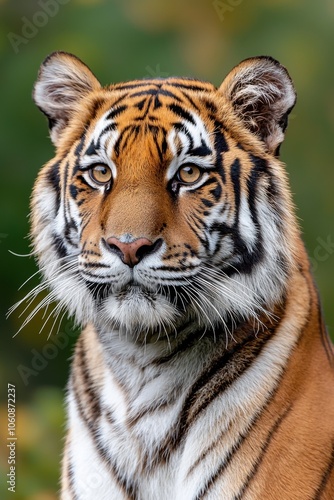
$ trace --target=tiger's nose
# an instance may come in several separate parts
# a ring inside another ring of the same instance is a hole
[[[106,240],[109,250],[114,253],[118,255],[124,263],[130,267],[133,267],[141,261],[145,256],[150,255],[157,251],[161,247],[162,243],[162,239],[161,238],[153,242],[146,238],[142,237],[128,243],[121,242],[117,237],[111,237]]]

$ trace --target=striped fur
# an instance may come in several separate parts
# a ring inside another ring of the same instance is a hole
[[[56,313],[66,309],[84,327],[76,346],[68,389],[68,430],[63,461],[62,500],[107,499],[155,500],[332,499],[334,495],[334,431],[333,354],[323,322],[319,301],[295,217],[285,171],[278,157],[289,114],[296,100],[289,74],[277,61],[267,57],[248,59],[232,70],[218,89],[209,83],[183,78],[141,80],[102,87],[87,67],[72,55],[60,52],[50,55],[42,65],[34,93],[36,103],[48,118],[57,156],[42,168],[35,185],[32,201],[32,236],[39,264],[51,292],[44,302],[59,301]]]

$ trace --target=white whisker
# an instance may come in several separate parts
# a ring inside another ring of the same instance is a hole
[[[8,251],[8,252],[17,257],[30,257],[37,254],[37,251],[33,251],[29,253],[25,254],[19,254],[13,251],[9,250]]]

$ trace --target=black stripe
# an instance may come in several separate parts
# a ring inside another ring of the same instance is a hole
[[[168,354],[159,358],[154,361],[154,364],[158,365],[165,364],[174,359],[175,355],[180,356],[180,353],[184,352],[191,348],[198,343],[199,340],[203,338],[204,332],[202,329],[198,330],[198,329],[194,331],[190,331],[188,335],[183,338],[181,342],[175,347],[175,349]],[[182,329],[185,329],[191,325],[191,323],[189,320],[188,324],[182,326]],[[176,338],[180,337],[180,332],[177,332]],[[206,332],[207,337],[210,337],[210,332]],[[196,325],[193,326],[196,328]]]
[[[315,493],[313,500],[320,500],[322,495],[325,490],[334,468],[334,443],[332,446],[332,450],[331,455],[326,468],[324,472],[320,483]],[[334,492],[329,492],[332,493]]]
[[[269,175],[268,181],[268,185],[266,189],[267,198],[268,202],[272,208],[277,217],[275,217],[275,223],[279,229],[284,230],[285,222],[285,217],[284,213],[282,209],[283,205],[282,200],[283,200],[281,190],[277,179],[273,175]]]
[[[214,204],[213,202],[207,199],[203,198],[202,197],[200,201],[205,205],[205,206],[209,208],[213,206]]]
[[[273,326],[264,333],[260,334],[255,339],[253,330],[238,344],[227,350],[212,363],[211,367],[207,369],[203,375],[195,382],[185,401],[180,419],[181,425],[185,429],[194,420],[198,417],[200,413],[208,407],[213,401],[217,397],[231,386],[235,380],[247,371],[260,354],[263,348],[266,344],[273,336],[279,323]],[[201,399],[199,404],[194,408],[194,402],[197,403],[198,396],[208,384],[213,385]],[[245,355],[245,348],[248,347],[247,355]],[[191,418],[189,422],[191,412],[192,414]]]
[[[120,135],[115,143],[114,148],[114,152],[117,157],[120,153],[121,143],[124,139],[125,132],[129,131],[129,133],[126,139],[126,142],[129,138],[129,136],[133,136],[133,141],[137,138],[140,128],[140,126],[130,124],[132,125],[129,125],[125,126]]]
[[[207,156],[212,154],[212,152],[210,148],[206,145],[203,139],[201,141],[201,146],[199,146],[195,148],[188,149],[187,153],[194,156],[198,156],[202,157]]]
[[[141,111],[143,110],[144,106],[147,101],[147,99],[145,98],[141,100],[134,106]],[[142,116],[141,116],[137,118],[135,119],[137,120],[142,120]],[[146,111],[147,113],[147,110]]]
[[[181,272],[184,270],[189,270],[194,269],[198,267],[197,265],[191,265],[172,267],[174,266],[168,266],[163,265],[155,267],[150,267],[151,270],[155,270],[172,271]]]
[[[210,177],[199,187],[201,188],[195,188],[194,190],[198,191],[203,188],[211,185],[212,184],[218,183],[218,181],[216,177]],[[191,191],[190,188],[189,191]]]
[[[213,101],[212,101],[207,98],[203,98],[202,101],[205,107],[208,111],[214,115],[215,115],[218,113],[218,109],[216,105],[215,105]]]
[[[122,132],[115,144],[114,149],[116,155],[118,156],[120,151],[121,146],[123,149],[126,148],[130,138],[134,141],[137,136],[136,129],[138,132],[139,128],[138,126],[133,126],[131,127],[126,127]]]
[[[100,418],[101,414],[101,407],[100,400],[98,392],[95,391],[93,387],[92,381],[87,364],[86,351],[81,338],[78,343],[77,348],[75,355],[76,357],[76,361],[80,370],[81,375],[83,379],[83,384],[79,384],[82,391],[89,400],[88,406],[85,405],[85,420],[89,422],[92,425]]]
[[[220,123],[216,121],[215,123],[214,140],[214,145],[216,153],[216,168],[222,179],[223,183],[227,182],[226,181],[226,177],[223,164],[223,155],[229,150],[228,145],[223,132],[222,127]]]
[[[250,427],[247,432],[240,436],[238,441],[228,453],[225,460],[222,462],[215,472],[206,482],[205,484],[197,494],[195,498],[197,500],[202,500],[205,495],[209,492],[221,475],[231,462],[232,459],[250,434],[254,428],[258,421],[264,410],[259,414],[258,414],[252,422]],[[189,471],[188,477],[191,473],[204,457],[205,456],[201,456],[193,465]],[[277,387],[274,393],[266,404],[265,408],[269,406],[269,404],[273,398],[277,391]],[[212,443],[214,444],[208,450],[208,452],[216,447],[216,443]],[[270,432],[272,433],[272,429]]]
[[[225,459],[221,462],[216,471],[209,478],[196,496],[196,500],[202,497],[203,494],[207,492],[214,483],[229,465],[233,458],[247,438],[250,436],[263,414],[267,409],[273,400],[277,393],[284,374],[283,370],[278,380],[277,380],[275,389],[271,392],[263,407],[260,412],[255,415],[246,431],[240,435],[237,441],[230,449],[226,455]],[[207,449],[205,449],[188,470],[187,477],[189,477],[196,468],[206,457],[210,452],[217,449],[217,441],[219,444],[220,438],[224,436],[225,432],[224,430]]]
[[[113,107],[113,108],[108,114],[106,117],[106,120],[112,120],[124,112],[128,107],[127,105],[120,105],[122,106]]]
[[[86,134],[84,134],[80,139],[75,149],[74,154],[77,159],[80,155],[82,151],[83,147],[85,143],[86,138]]]
[[[221,347],[221,351],[213,361],[210,368],[207,368],[203,374],[196,380],[187,395],[177,421],[173,428],[172,432],[155,452],[155,459],[157,463],[162,461],[183,442],[188,430],[193,424],[203,410],[204,410],[238,378],[250,367],[268,341],[272,338],[282,318],[279,318],[276,324],[271,324],[268,329],[259,333],[256,338],[251,327],[251,333],[246,333],[244,339],[238,344],[226,349],[225,341]],[[238,332],[246,332],[250,325],[246,323],[233,333],[238,337]],[[213,381],[214,386],[210,387],[211,382]]]
[[[194,125],[196,124],[191,114],[182,107],[178,105],[174,104],[169,104],[168,107],[173,113]]]
[[[221,463],[213,474],[209,477],[196,495],[195,500],[202,500],[204,496],[208,493],[227,468],[235,455],[252,432],[265,411],[268,407],[276,394],[281,381],[279,380],[274,391],[266,402],[262,411],[255,416],[246,432],[241,434],[236,444],[231,447],[227,454],[225,459]],[[212,445],[196,460],[187,473],[188,478],[195,469],[205,458],[210,451],[215,450],[219,441],[219,436]],[[282,378],[283,374],[282,372],[280,379]]]
[[[110,123],[112,124],[108,124],[101,132],[99,136],[98,143],[99,145],[101,141],[101,139],[105,134],[110,132],[116,130],[117,126],[116,123]]]
[[[185,128],[185,127],[184,123],[180,122],[173,122],[172,125],[176,130],[184,130]]]
[[[77,206],[79,207],[84,203],[85,203],[86,200],[87,202],[86,198],[83,198],[77,202]],[[81,216],[83,215],[81,214],[80,214]],[[81,191],[83,191],[82,189]]]
[[[87,215],[85,213],[85,222],[82,222],[81,227],[81,234],[83,233],[86,227],[87,227],[91,220],[93,214],[91,213]],[[80,214],[81,220],[83,220],[83,217],[81,213]],[[92,189],[91,186],[90,188]],[[82,201],[84,201],[83,199]],[[78,204],[79,206],[79,203]]]
[[[64,244],[63,240],[59,235],[53,234],[52,237],[53,238],[52,245],[55,249],[59,258],[63,258],[67,256],[68,254],[67,250]]]
[[[101,254],[99,252],[92,250],[85,250],[85,243],[81,251],[81,256],[92,255],[99,257],[101,257]]]
[[[163,156],[161,148],[156,135],[154,135],[153,138],[156,148],[157,152],[158,152],[160,164],[161,163],[163,162]]]
[[[75,221],[71,218],[66,221],[64,231],[64,238],[66,239],[67,243],[75,247],[77,247],[76,241],[77,239],[78,233],[78,229]],[[73,240],[72,235],[73,237],[73,232],[76,236],[73,242]]]
[[[141,87],[149,87],[153,85],[152,81],[146,80],[145,82],[145,80],[141,82],[139,81],[135,83],[122,83],[116,84],[111,87],[111,90],[125,90],[130,89],[128,90],[135,89]],[[128,94],[130,98],[132,95],[132,94]]]
[[[182,132],[185,134],[189,141],[189,145],[187,153],[188,152],[189,152],[193,149],[194,145],[194,142],[192,134],[191,134],[186,125],[183,125],[182,128]],[[180,145],[180,150],[182,149],[182,145]]]
[[[96,98],[94,102],[93,103],[91,110],[91,114],[89,122],[90,122],[95,119],[100,109],[105,102],[105,99],[103,98]]]
[[[237,495],[235,495],[234,500],[241,500],[246,491],[249,487],[250,484],[256,475],[261,465],[273,438],[278,431],[281,425],[286,418],[289,414],[292,409],[293,405],[291,403],[281,415],[277,418],[264,443],[261,448],[261,451],[253,468],[247,477],[241,489]]]
[[[93,190],[92,186],[87,182],[83,175],[78,175],[77,179],[91,190]],[[92,168],[90,167],[87,168],[88,171],[88,168]]]
[[[87,429],[90,435],[96,451],[100,458],[103,463],[107,465],[110,469],[111,474],[117,485],[127,497],[127,500],[135,500],[138,498],[136,492],[136,488],[132,485],[124,478],[120,477],[118,473],[118,469],[115,463],[111,459],[108,454],[107,449],[101,444],[100,439],[100,434],[95,421],[94,425],[88,421],[85,415],[83,407],[80,400],[76,389],[73,384],[73,389],[72,389],[75,399],[77,409],[81,418],[82,422],[86,424]]]
[[[70,455],[70,451],[68,448],[67,453],[67,459],[68,463],[67,470],[67,474],[69,486],[69,490],[71,495],[71,499],[74,500],[79,500],[75,490],[74,477],[74,467],[72,463],[72,458]]]
[[[96,450],[102,461],[108,465],[118,486],[127,496],[129,500],[137,500],[136,487],[124,477],[120,476],[117,466],[114,460],[112,460],[108,453],[107,448],[103,446],[99,430],[98,419],[101,413],[100,403],[98,397],[92,387],[87,367],[86,355],[81,336],[78,342],[78,347],[75,354],[75,358],[78,362],[85,384],[84,391],[86,395],[93,398],[93,404],[98,404],[99,407],[93,406],[94,418],[90,419],[87,414],[87,406],[83,407],[82,404],[79,392],[77,390],[77,386],[81,387],[81,383],[74,378],[72,388],[75,398],[76,405],[82,420],[86,425],[88,430],[90,433]],[[95,413],[98,408],[99,412],[98,415]],[[73,372],[73,376],[75,377],[75,372]]]
[[[222,192],[222,188],[220,184],[218,182],[217,185],[214,189],[210,190],[210,194],[212,194],[216,202],[218,202],[221,196]]]
[[[172,98],[172,99],[177,101],[181,103],[182,103],[182,99],[181,99],[174,93],[171,92],[167,90],[161,88],[160,90],[159,88],[159,95],[167,96]]]
[[[159,91],[159,87],[157,86],[158,87],[148,88],[149,89],[139,91],[131,94],[131,97],[147,96],[156,96]]]
[[[160,93],[156,95],[154,99],[154,103],[153,110],[155,110],[163,106],[162,105],[162,104],[159,98]]]
[[[167,133],[165,129],[164,128],[162,129],[163,137],[161,145],[161,151],[163,155],[165,155],[167,150],[168,145],[167,142],[166,137]]]
[[[81,264],[81,265],[86,268],[105,268],[110,269],[110,266],[106,264],[94,262],[85,262]],[[97,255],[99,254],[94,254]]]
[[[96,146],[94,142],[94,140],[92,140],[85,152],[84,154],[88,156],[91,156],[97,154]],[[75,173],[74,171],[73,173]]]
[[[184,93],[182,93],[182,97],[187,100],[194,109],[196,109],[196,110],[199,114],[201,111],[197,104],[194,101],[188,94]],[[181,102],[182,102],[180,98],[179,100]]]
[[[96,143],[92,142],[87,150],[85,154],[92,155],[97,153],[97,152],[101,147],[101,140],[105,134],[110,132],[114,130],[116,130],[117,127],[115,123],[110,123],[103,129],[97,139]]]
[[[256,202],[257,198],[257,183],[264,173],[268,173],[266,168],[266,164],[265,160],[251,156],[253,167],[247,180],[248,198],[248,205],[253,223],[256,230],[256,243],[254,246],[254,251],[250,252],[241,238],[239,233],[236,227],[231,228],[223,227],[223,230],[227,230],[233,239],[235,251],[239,253],[242,258],[241,262],[235,264],[234,268],[227,266],[224,270],[229,276],[235,274],[236,272],[249,274],[254,266],[255,265],[262,260],[264,252],[263,247],[263,241],[261,229],[258,219]],[[238,179],[237,171],[234,176],[234,189],[236,189],[236,203],[240,203],[240,185]],[[217,225],[217,230],[219,230],[219,225]]]
[[[74,184],[71,184],[69,190],[71,196],[75,201],[76,197],[77,199],[78,191],[76,187]]]
[[[186,90],[205,92],[211,92],[215,89],[213,85],[208,87],[203,85],[202,87],[200,84],[193,84],[191,83],[187,84],[176,81],[170,80],[169,79],[166,83],[177,88],[188,89]]]
[[[60,205],[61,194],[60,181],[60,162],[56,162],[50,166],[49,170],[47,174],[47,179],[48,181],[51,185],[55,192],[56,196],[56,203],[55,212],[57,213],[59,209]]]

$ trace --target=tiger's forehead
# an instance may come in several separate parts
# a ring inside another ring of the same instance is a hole
[[[117,119],[119,126],[126,126],[127,124],[140,125],[144,123],[152,128],[159,125],[159,122],[163,117],[167,124],[177,124],[180,119],[186,119],[192,121],[188,110],[205,115],[209,112],[217,112],[214,105],[214,95],[216,88],[211,84],[192,80],[188,81],[180,81],[176,79],[168,79],[164,80],[155,80],[137,81],[114,85],[105,90],[105,98],[110,108],[110,113],[109,118]],[[104,105],[101,109],[105,109]]]
[[[122,158],[122,151],[135,152],[137,158],[145,151],[145,155],[156,157],[161,161],[177,156],[184,155],[196,157],[201,165],[201,160],[213,154],[212,139],[215,125],[212,116],[214,109],[214,101],[211,94],[216,90],[213,85],[191,80],[185,80],[170,79],[166,80],[152,80],[126,83],[114,86],[105,91],[106,101],[88,129],[86,147],[84,153],[87,162],[91,162],[94,155],[104,153],[109,158]]]

